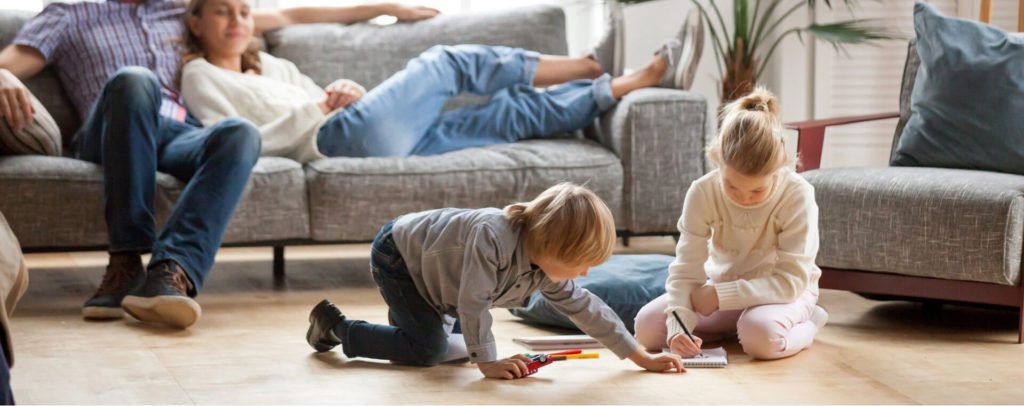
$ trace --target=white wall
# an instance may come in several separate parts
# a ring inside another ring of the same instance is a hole
[[[690,0],[661,0],[626,7],[624,12],[626,21],[626,67],[632,69],[639,68],[648,62],[657,48],[668,38],[676,34],[692,4]],[[810,46],[803,46],[795,37],[785,41],[773,58],[772,64],[767,68],[761,83],[780,97],[783,121],[805,120],[811,117],[809,98],[811,78],[809,62]],[[710,34],[705,26],[705,44],[692,91],[707,97],[711,114],[719,104],[719,75]],[[732,2],[717,1],[727,25],[732,26]],[[794,23],[806,24],[807,16],[795,14],[790,20]]]
[[[691,6],[690,0],[661,0],[642,4],[626,6],[624,10],[626,32],[625,36],[626,64],[627,69],[637,69],[649,62],[654,53],[665,40],[676,34]],[[693,91],[705,96],[709,102],[709,115],[718,105],[719,93],[717,81],[718,75],[709,33],[706,37],[703,55],[695,77]],[[723,11],[726,18],[731,18],[731,2],[719,2],[728,9]]]

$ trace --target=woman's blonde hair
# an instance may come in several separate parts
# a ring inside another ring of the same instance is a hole
[[[208,0],[191,0],[187,5],[183,23],[185,27],[185,34],[180,40],[183,48],[182,54],[175,78],[175,86],[180,89],[182,72],[184,66],[191,61],[204,56],[204,51],[201,41],[191,30],[188,19],[191,17],[199,17],[200,13]],[[247,71],[251,70],[258,74],[262,73],[259,54],[260,48],[260,42],[254,38],[246,50],[241,56],[241,69],[243,73]]]
[[[778,101],[775,96],[763,87],[759,87],[747,95],[726,105],[721,114],[721,128],[717,136],[711,143],[707,151],[708,159],[719,167],[726,166],[748,176],[762,176],[772,173],[786,165],[792,164],[793,160],[786,154],[779,112]]]
[[[532,201],[513,204],[505,207],[505,213],[511,223],[523,227],[526,232],[525,243],[529,255],[550,258],[571,266],[597,265],[606,261],[614,249],[616,238],[614,218],[610,210],[601,198],[585,187],[569,183],[561,183],[546,190]]]

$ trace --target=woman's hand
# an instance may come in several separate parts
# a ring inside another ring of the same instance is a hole
[[[21,130],[24,126],[31,122],[35,112],[31,99],[31,94],[25,85],[12,73],[6,69],[0,69],[0,118],[4,119],[10,127],[17,131]]]
[[[649,371],[658,372],[664,372],[674,370],[677,372],[685,372],[686,370],[683,366],[681,358],[677,355],[668,353],[654,354],[647,353],[644,349],[638,348],[634,353],[629,356],[629,359],[639,366]]]
[[[399,4],[392,4],[387,13],[397,18],[398,21],[407,22],[422,20],[432,18],[439,14],[439,10],[433,8],[420,6],[407,6]]]
[[[677,334],[669,341],[671,352],[679,355],[685,358],[691,358],[701,353],[702,339],[698,337],[694,336],[694,340],[690,340],[688,336],[684,334]]]
[[[329,114],[333,110],[326,100],[322,101],[317,104],[321,112],[325,115]]]
[[[719,309],[719,302],[717,294],[717,290],[714,285],[707,284],[691,292],[690,297],[694,310],[698,313],[707,317]]]
[[[364,88],[351,80],[340,80],[328,86],[325,90],[328,96],[326,104],[330,109],[324,113],[337,109],[344,108],[361,98],[365,93]]]
[[[504,379],[509,380],[522,378],[528,375],[527,364],[533,361],[520,353],[511,357],[487,363],[478,363],[478,367],[483,374],[489,378]]]

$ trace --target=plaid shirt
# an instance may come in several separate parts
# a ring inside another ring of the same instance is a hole
[[[184,35],[183,16],[185,12],[185,0],[147,0],[138,4],[115,0],[96,0],[73,3],[53,3],[24,25],[13,43],[35,48],[42,54],[48,64],[54,67],[78,112],[83,119],[89,114],[105,83],[119,68],[130,66],[140,66],[148,68],[156,74],[162,87],[163,98],[160,114],[183,122],[187,114],[173,81],[180,61],[180,46],[177,41]]]

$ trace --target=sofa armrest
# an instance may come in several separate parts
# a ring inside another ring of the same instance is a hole
[[[827,127],[887,119],[896,118],[900,116],[898,112],[858,116],[851,116],[786,123],[785,128],[798,131],[797,153],[800,158],[799,172],[818,169],[820,165],[824,140],[824,134]]]
[[[692,92],[666,89],[641,89],[628,94],[611,110],[602,115],[599,126],[593,134],[597,141],[612,150],[621,160],[624,169],[622,222],[629,234],[672,234],[677,232],[676,225],[687,190],[691,183],[706,172],[704,149],[713,129],[713,123],[708,114],[708,104],[704,97]]]

